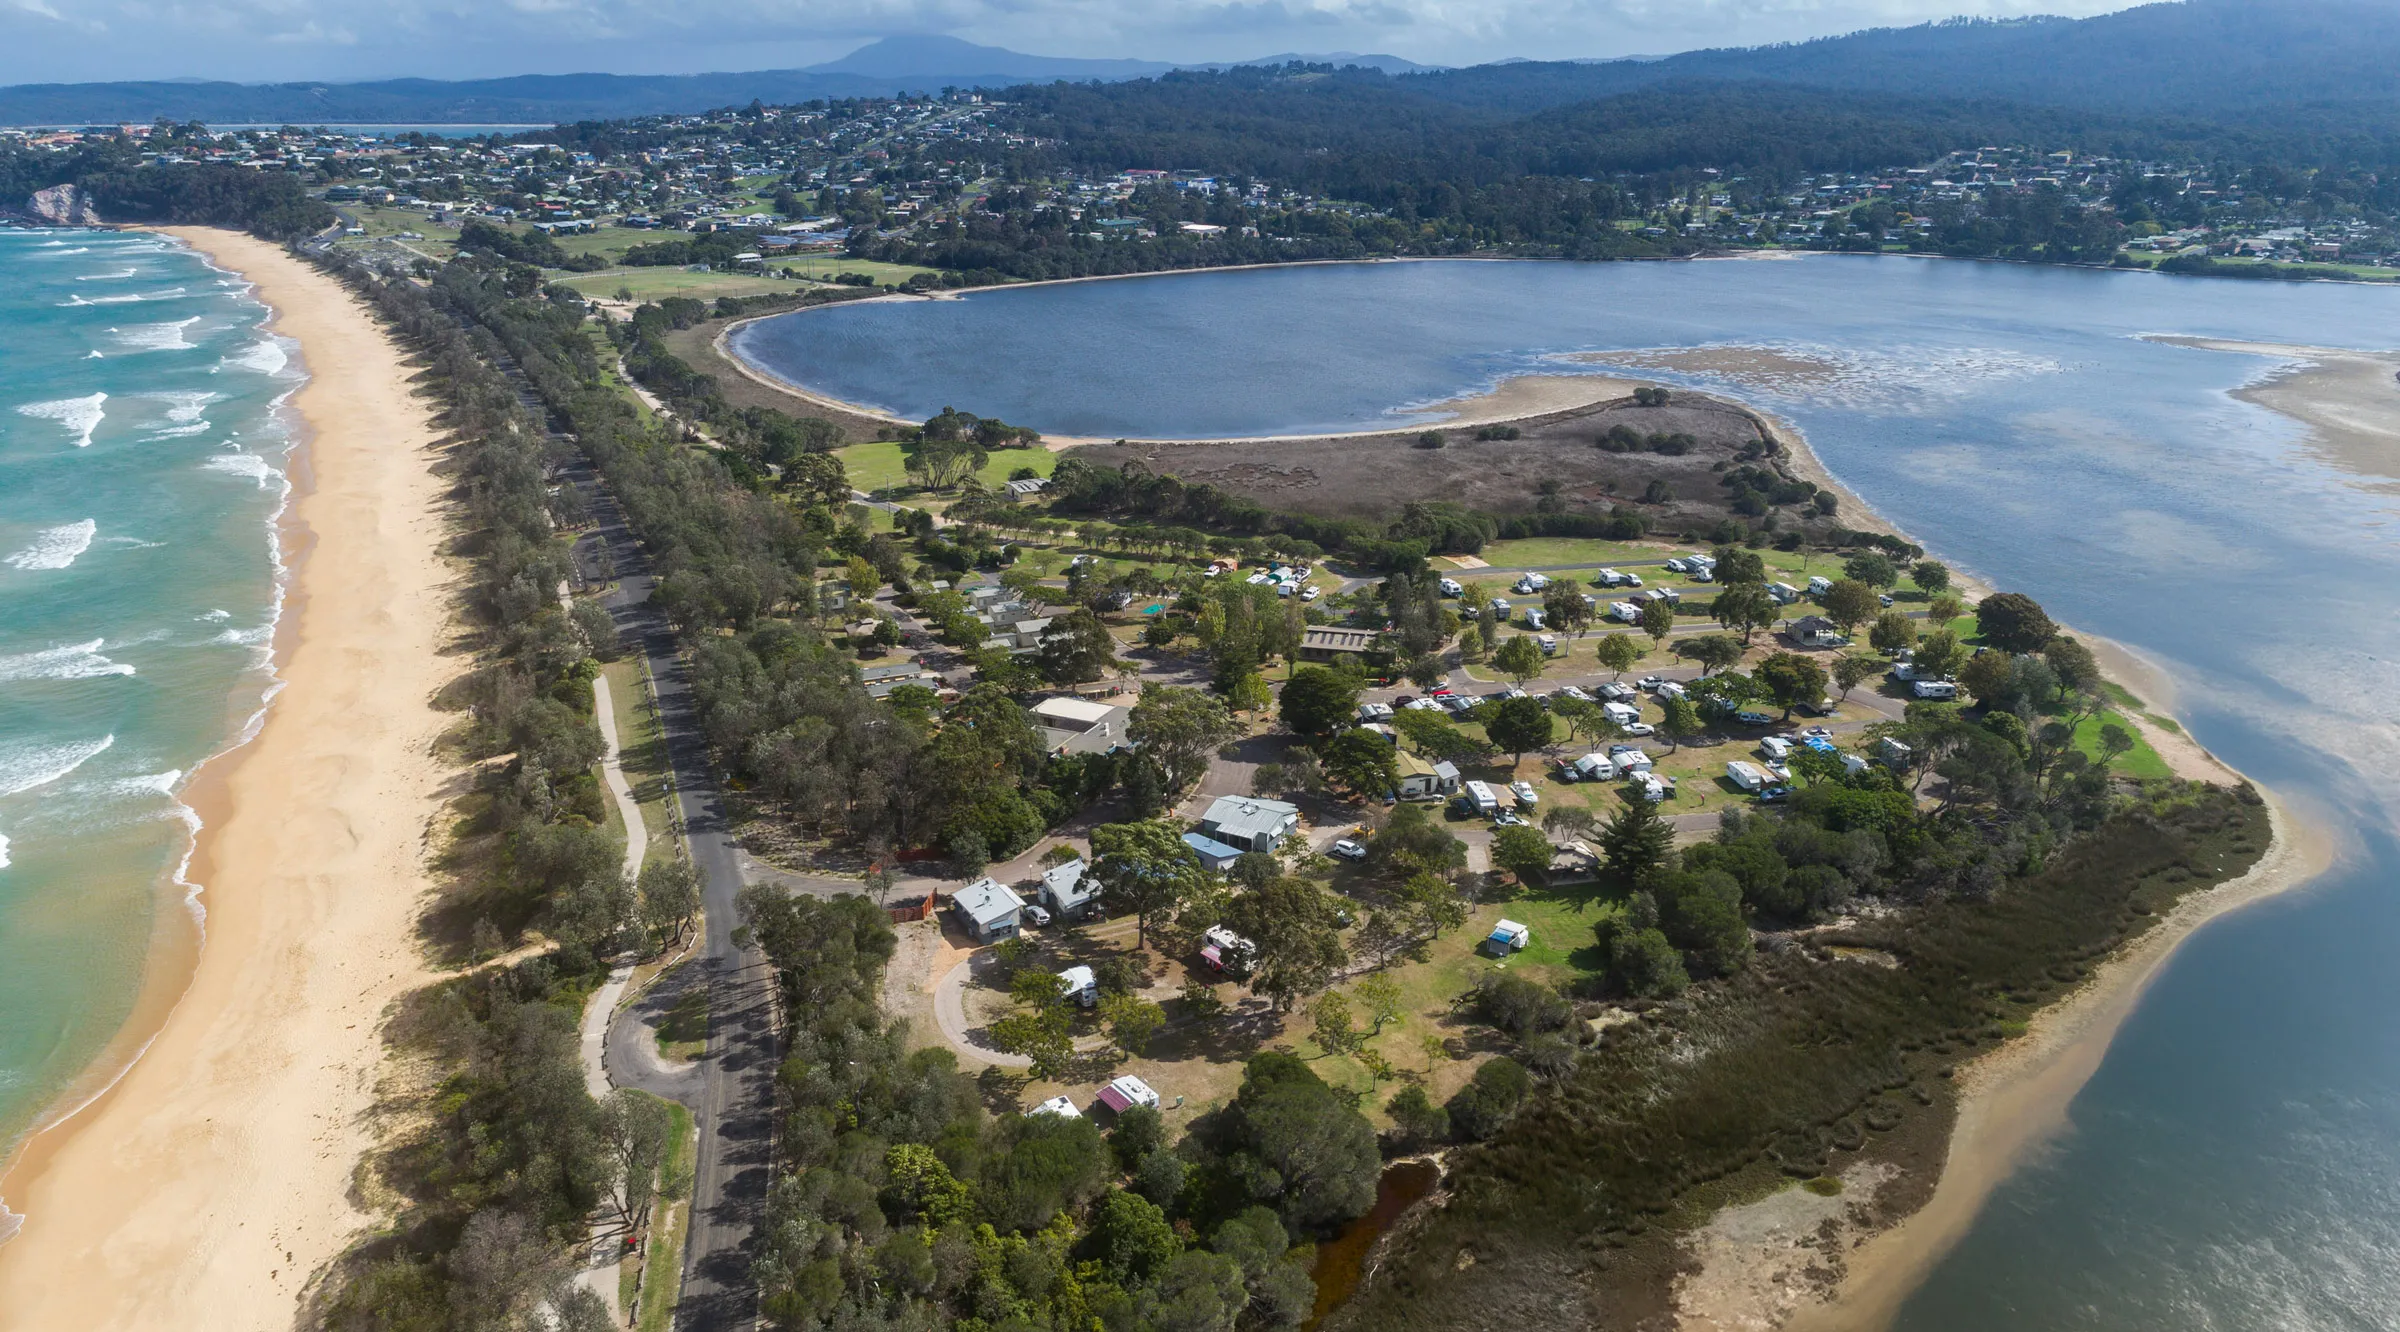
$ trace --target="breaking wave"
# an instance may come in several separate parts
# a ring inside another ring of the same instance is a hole
[[[96,521],[88,519],[47,529],[37,534],[31,544],[0,561],[20,570],[58,570],[67,568],[90,547],[96,534]]]
[[[13,796],[63,779],[114,744],[115,738],[111,733],[97,740],[62,744],[18,746],[0,750],[0,797]]]
[[[200,320],[200,315],[180,320],[110,329],[120,343],[132,350],[143,351],[187,350],[194,346],[185,336],[185,330]]]
[[[0,656],[0,682],[27,680],[75,680],[119,675],[130,676],[137,672],[132,665],[113,661],[101,652],[105,639],[96,638],[86,643],[54,647],[33,652]]]
[[[93,433],[104,417],[104,404],[108,395],[103,392],[80,398],[65,399],[19,405],[16,410],[20,415],[57,421],[74,435],[77,447],[86,447],[90,444]]]

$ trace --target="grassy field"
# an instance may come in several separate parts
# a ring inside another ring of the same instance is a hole
[[[836,253],[806,255],[789,260],[772,263],[768,267],[827,282],[839,274],[861,273],[873,277],[879,285],[897,286],[918,275],[939,273],[939,270],[919,266],[861,259]]]
[[[630,290],[637,301],[655,301],[676,295],[708,300],[723,296],[741,297],[796,292],[801,289],[792,282],[759,276],[714,272],[693,272],[671,267],[613,268],[590,273],[565,275],[557,279],[563,284],[588,296],[613,299],[620,290]]]
[[[908,486],[906,455],[898,441],[881,441],[847,446],[834,451],[855,489],[871,492]],[[976,477],[989,487],[1004,483],[1015,469],[1026,466],[1045,478],[1053,473],[1060,455],[1044,448],[995,450]]]

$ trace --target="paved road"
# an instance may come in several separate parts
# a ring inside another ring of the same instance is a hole
[[[694,1068],[671,1076],[637,1054],[661,1008],[677,991],[664,985],[622,1012],[608,1038],[612,1073],[691,1107],[699,1128],[693,1211],[675,1327],[684,1332],[751,1327],[755,1323],[757,1294],[749,1276],[751,1240],[763,1206],[771,1160],[775,1070],[780,1059],[772,972],[756,949],[736,947],[733,936],[743,873],[693,709],[689,683],[669,625],[648,604],[653,584],[647,557],[625,524],[622,511],[580,458],[564,477],[583,490],[599,529],[593,539],[605,544],[619,581],[603,599],[628,647],[647,658],[676,789],[676,811],[701,882],[705,937],[677,984],[706,984],[711,991],[707,1053]]]

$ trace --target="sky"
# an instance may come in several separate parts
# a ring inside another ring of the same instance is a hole
[[[241,81],[350,80],[406,76],[457,78],[564,72],[669,73],[793,68],[832,59],[882,35],[931,32],[1037,54],[1181,61],[1236,60],[1286,52],[1348,51],[1393,54],[1431,64],[1466,65],[1510,57],[1549,59],[1635,55],[1785,41],[1966,14],[1996,18],[2041,13],[2081,17],[2126,7],[2127,0],[0,0],[0,84],[203,77]]]

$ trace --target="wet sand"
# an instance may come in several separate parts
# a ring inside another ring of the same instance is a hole
[[[445,721],[430,699],[453,671],[440,655],[453,573],[436,553],[443,536],[427,409],[410,391],[411,368],[345,288],[276,247],[236,233],[180,228],[170,233],[256,284],[278,331],[299,341],[310,378],[291,403],[303,422],[292,507],[281,532],[293,578],[277,665],[284,682],[256,739],[222,763],[198,803],[207,821],[191,865],[208,916],[198,957],[155,956],[152,987],[172,999],[149,1049],[105,1095],[32,1139],[0,1188],[27,1221],[0,1253],[0,1329],[46,1332],[176,1328],[252,1330],[290,1325],[305,1282],[374,1220],[350,1201],[381,1057],[380,1020],[394,998],[430,979],[414,947],[429,829],[443,775],[430,750]]]
[[[2149,341],[2193,349],[2279,358],[2291,364],[2233,393],[2235,397],[2292,418],[2309,428],[2312,447],[2338,467],[2377,480],[2379,489],[2400,488],[2400,372],[2400,353],[2379,353],[2294,345],[2155,335]]]

